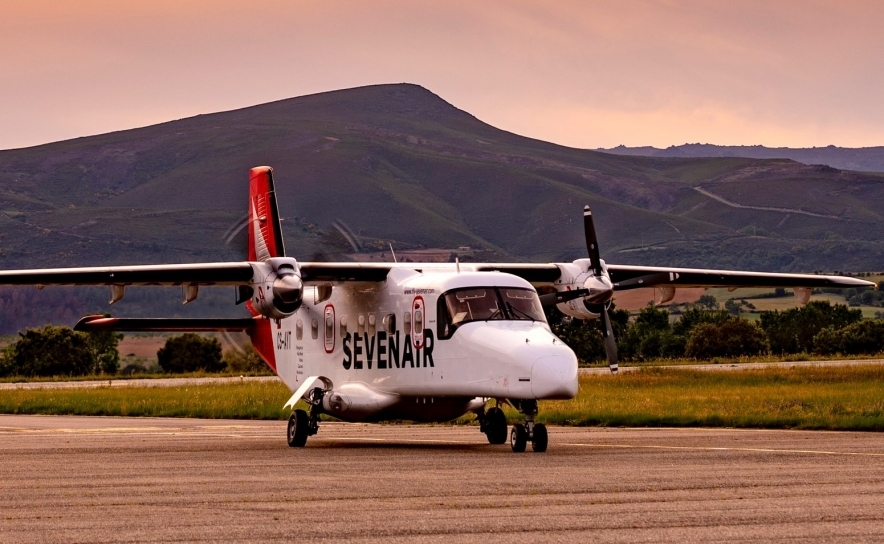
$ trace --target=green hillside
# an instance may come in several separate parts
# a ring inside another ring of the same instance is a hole
[[[224,242],[225,231],[245,215],[248,168],[265,163],[275,168],[288,252],[305,260],[328,252],[332,221],[342,219],[370,249],[391,242],[398,248],[472,246],[498,258],[534,260],[571,259],[585,254],[580,212],[584,203],[593,205],[605,259],[617,263],[750,268],[777,271],[884,269],[884,176],[776,160],[733,158],[676,158],[621,156],[559,146],[495,129],[419,86],[403,84],[364,87],[295,98],[233,111],[193,117],[149,127],[0,152],[0,267],[11,268],[240,259],[242,247]]]

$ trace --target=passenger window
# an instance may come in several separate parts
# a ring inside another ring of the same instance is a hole
[[[333,337],[334,331],[334,322],[333,318],[329,315],[330,316],[326,316],[326,338],[330,338]]]
[[[318,320],[315,318],[312,319],[311,328],[311,334],[313,340],[318,339]]]
[[[303,321],[299,318],[296,322],[296,339],[298,340],[302,340],[303,334]]]
[[[368,316],[368,334],[373,337],[376,333],[376,317],[373,313]]]
[[[345,338],[347,334],[348,321],[347,316],[341,316],[340,321],[340,334],[342,338]]]
[[[384,316],[383,321],[383,329],[389,334],[394,334],[396,330],[396,318],[395,314],[391,313]]]
[[[405,334],[411,334],[411,313],[412,312],[408,311],[404,313],[404,324]]]
[[[365,332],[365,316],[363,315],[359,315],[357,319],[358,329],[358,333],[361,337]]]
[[[415,310],[414,314],[415,320],[415,330],[420,331],[424,331],[423,316],[423,312],[420,310]]]

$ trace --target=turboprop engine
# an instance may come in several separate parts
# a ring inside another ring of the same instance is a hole
[[[596,310],[598,305],[608,303],[611,299],[613,292],[613,285],[604,267],[604,262],[600,261],[602,274],[596,275],[591,266],[589,259],[578,259],[572,263],[561,266],[562,274],[556,285],[558,298],[556,306],[564,314],[573,318],[584,320],[599,318],[600,313],[591,311],[588,305],[592,305]]]
[[[287,317],[295,313],[302,303],[304,287],[300,275],[300,269],[296,259],[289,257],[274,257],[260,263],[252,263],[254,272],[252,281],[250,285],[252,292],[250,296],[253,309],[260,314],[268,318],[279,319]]]

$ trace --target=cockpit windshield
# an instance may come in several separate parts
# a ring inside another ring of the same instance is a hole
[[[439,298],[439,339],[445,339],[451,337],[457,327],[466,323],[476,321],[503,320],[521,320],[547,323],[537,293],[531,289],[502,287],[475,287],[449,291]]]

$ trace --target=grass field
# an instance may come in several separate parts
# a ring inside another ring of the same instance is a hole
[[[539,421],[560,425],[641,426],[690,426],[884,431],[884,365],[844,367],[771,368],[723,372],[651,368],[632,373],[581,377],[580,392],[575,400],[542,402]],[[284,419],[289,415],[280,408],[290,394],[281,383],[247,383],[173,388],[122,387],[75,390],[23,390],[7,391],[0,395],[0,413],[185,417],[255,419]],[[516,411],[508,410],[511,423],[520,419]],[[470,415],[457,421],[464,424],[475,418]]]

